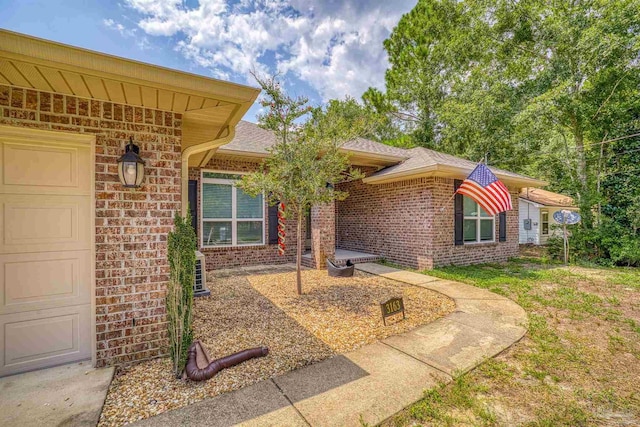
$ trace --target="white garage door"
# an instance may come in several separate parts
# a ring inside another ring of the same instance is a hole
[[[92,207],[93,137],[53,132],[0,127],[0,376],[90,358],[92,351],[92,315],[93,211]]]

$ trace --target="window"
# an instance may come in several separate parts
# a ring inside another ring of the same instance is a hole
[[[264,207],[263,196],[251,197],[242,190],[235,186],[235,182],[240,179],[240,175],[236,174],[202,171],[201,189],[202,247],[223,247],[264,244]]]
[[[541,234],[545,236],[549,234],[549,212],[547,211],[541,211]]]
[[[465,196],[463,198],[464,217],[463,232],[463,238],[465,243],[484,242],[490,242],[494,241],[495,225],[495,217],[491,216],[473,200]]]

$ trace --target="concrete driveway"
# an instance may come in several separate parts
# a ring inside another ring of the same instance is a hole
[[[96,426],[113,374],[114,368],[95,369],[91,367],[90,362],[86,361],[0,378],[0,426],[18,426],[22,427],[33,426],[41,427],[50,426]]]

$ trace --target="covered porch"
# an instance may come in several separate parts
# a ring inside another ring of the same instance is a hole
[[[345,265],[348,259],[355,264],[360,263],[381,261],[381,256],[373,254],[362,252],[336,248],[334,257],[336,265]],[[307,267],[312,268],[316,268],[313,256],[311,252],[308,252],[302,255],[302,264]]]

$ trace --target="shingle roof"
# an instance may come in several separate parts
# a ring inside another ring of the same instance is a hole
[[[396,175],[403,175],[413,170],[417,170],[434,166],[447,166],[471,171],[478,164],[471,161],[458,157],[421,147],[417,147],[409,150],[405,150],[409,155],[408,159],[396,165],[388,167],[379,171],[371,176],[380,178],[385,177],[391,178]],[[516,179],[531,179],[529,177],[501,169],[489,167],[495,174],[504,177],[510,177]]]
[[[396,163],[373,174],[364,180],[372,182],[411,176],[412,172],[421,173],[426,169],[439,167],[452,168],[460,172],[470,173],[477,164],[468,160],[421,147],[410,149],[404,149],[390,146],[362,138],[358,138],[344,144],[342,148],[356,154],[372,155],[382,157],[388,160],[387,164]],[[274,145],[276,141],[273,132],[261,128],[256,124],[245,121],[241,121],[237,124],[235,138],[229,143],[218,148],[220,153],[232,152],[256,156],[268,156],[269,148]],[[508,179],[529,185],[543,185],[544,182],[508,171],[495,168],[489,168],[501,179]]]
[[[342,148],[351,151],[356,151],[365,153],[385,155],[406,159],[409,155],[408,150],[403,149],[391,146],[374,141],[361,138],[357,138],[342,145]]]
[[[253,123],[242,120],[236,126],[236,131],[234,139],[231,142],[220,147],[219,150],[234,150],[232,151],[251,153],[261,155],[268,155],[268,148],[275,144],[276,140],[273,132],[264,129]]]
[[[565,195],[544,190],[537,188],[523,188],[519,197],[526,200],[546,206],[575,207],[573,198]]]
[[[270,131],[262,128],[256,124],[241,120],[236,127],[236,133],[234,139],[229,143],[224,145],[219,148],[222,152],[230,150],[261,155],[267,155],[270,147],[275,144],[275,135]],[[345,144],[341,147],[349,151],[378,155],[394,157],[401,159],[408,158],[407,150],[405,150],[362,138],[358,138]]]

